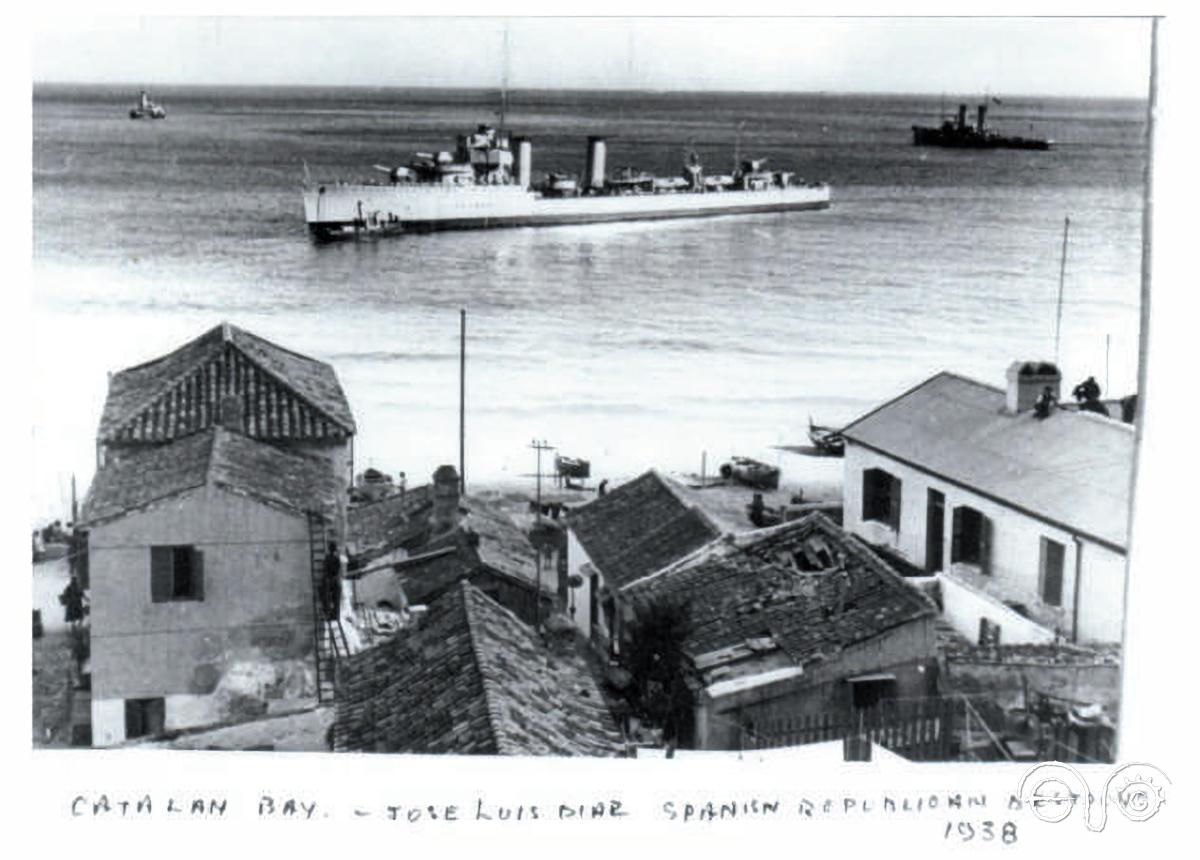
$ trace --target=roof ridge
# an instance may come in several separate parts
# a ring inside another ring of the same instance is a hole
[[[495,745],[497,754],[505,754],[506,740],[501,730],[502,719],[495,682],[491,680],[485,670],[486,658],[479,640],[480,627],[473,614],[474,608],[472,601],[475,595],[486,598],[492,603],[496,603],[470,584],[468,579],[464,578],[460,581],[460,591],[473,657],[483,693],[489,732]],[[500,604],[495,604],[499,608],[504,609]]]
[[[840,432],[843,436],[849,430],[867,419],[909,396],[942,376],[956,377],[958,375],[948,370],[942,370],[878,405],[842,427]],[[965,377],[960,377],[967,381],[983,386],[983,384]]]
[[[210,329],[161,356],[138,365],[123,369],[112,375],[109,380],[109,390],[106,394],[106,407],[108,395],[111,391],[111,381],[116,377],[166,361],[172,356],[214,335],[215,332],[222,332],[222,343],[225,342],[222,323]],[[190,366],[187,370],[181,371],[169,378],[167,384],[158,387],[158,393],[144,400],[136,407],[125,410],[126,413],[121,422],[127,424],[131,416],[139,415],[167,396],[164,392],[169,392],[194,371],[194,366]]]
[[[224,323],[232,336],[244,336],[252,340],[258,341],[284,353],[311,363],[332,367],[332,363],[296,351],[281,345],[262,336],[233,324]]]
[[[699,558],[705,553],[725,543],[725,535],[721,534],[691,552],[660,568],[618,587],[617,591],[625,591],[636,586],[642,586],[649,581],[663,575],[680,571]],[[713,555],[712,560],[728,557]]]

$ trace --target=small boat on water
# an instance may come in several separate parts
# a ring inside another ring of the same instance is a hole
[[[165,109],[160,105],[152,101],[146,91],[141,91],[137,102],[134,107],[130,109],[129,113],[130,119],[164,119],[166,115]]]
[[[780,469],[750,458],[737,456],[720,466],[720,475],[727,480],[732,480],[755,489],[770,490],[778,489],[780,477]]]
[[[815,448],[823,454],[830,456],[844,456],[845,448],[845,441],[839,429],[815,424],[810,415],[809,420],[809,438]]]

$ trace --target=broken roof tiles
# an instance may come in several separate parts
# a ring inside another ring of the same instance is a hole
[[[568,521],[570,527],[594,564],[613,587],[619,587],[652,573],[691,553],[720,536],[720,531],[702,512],[683,501],[674,491],[667,480],[652,470],[613,490],[571,513]]]
[[[431,604],[422,624],[373,649],[353,656],[339,666],[335,749],[354,751],[522,755],[615,756],[623,753],[623,740],[582,655],[551,653],[534,630],[471,584],[463,582]]]
[[[763,652],[767,641],[800,664],[872,638],[909,621],[936,615],[936,609],[926,597],[906,583],[875,554],[818,512],[799,520],[746,534],[718,545],[677,566],[630,584],[622,590],[636,605],[657,601],[687,604],[691,628],[685,648],[694,658],[751,643],[751,651]]]

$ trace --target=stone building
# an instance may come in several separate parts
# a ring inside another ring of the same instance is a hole
[[[98,469],[84,506],[90,562],[92,723],[94,746],[110,746],[131,738],[259,715],[275,700],[313,697],[314,617],[311,513],[332,515],[341,491],[326,459],[288,451],[221,427],[210,427],[159,445],[126,448]]]

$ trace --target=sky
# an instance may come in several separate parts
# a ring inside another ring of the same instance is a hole
[[[90,17],[74,14],[33,23],[32,66],[34,82],[120,83],[148,86],[175,84],[250,84],[497,87],[504,76],[505,30],[508,43],[507,77],[510,88],[575,88],[1016,94],[1145,97],[1149,64],[1149,21],[1130,18],[794,18],[608,17],[604,18],[204,17]]]

